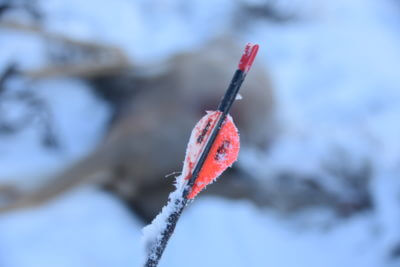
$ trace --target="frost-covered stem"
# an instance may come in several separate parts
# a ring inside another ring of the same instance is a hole
[[[144,267],[157,267],[158,263],[175,228],[178,220],[180,216],[188,201],[186,198],[181,198],[179,199],[175,199],[175,211],[170,214],[166,220],[165,227],[161,234],[161,239],[158,243],[157,241],[150,250]]]

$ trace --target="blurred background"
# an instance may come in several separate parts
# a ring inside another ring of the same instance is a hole
[[[400,266],[400,123],[400,2],[396,0],[241,0],[229,1],[141,0],[87,1],[0,0],[0,266],[11,267],[52,266],[142,266],[141,229],[161,210],[180,170],[191,129],[207,110],[215,109],[231,78],[246,42],[260,43],[259,55],[241,90],[242,99],[236,102],[232,113],[241,134],[241,150],[238,162],[194,201],[184,213],[159,266],[384,266]]]

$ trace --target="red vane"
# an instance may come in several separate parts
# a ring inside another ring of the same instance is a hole
[[[187,198],[192,199],[203,189],[209,184],[213,182],[218,176],[235,162],[238,156],[240,145],[238,132],[236,127],[233,122],[232,118],[228,114],[213,144],[201,170]],[[204,146],[213,129],[213,127],[220,116],[220,111],[209,112],[202,118],[193,130],[185,161],[183,174],[186,180],[190,179],[193,169]]]
[[[245,48],[244,52],[241,58],[239,63],[238,68],[239,69],[246,73],[249,71],[256,56],[259,48],[259,45],[257,44],[248,43]]]

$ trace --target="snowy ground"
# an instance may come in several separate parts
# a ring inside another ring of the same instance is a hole
[[[400,260],[391,261],[389,255],[391,249],[400,242],[400,181],[397,176],[400,168],[399,118],[400,110],[400,6],[390,0],[352,0],[324,1],[310,0],[306,1],[283,1],[282,10],[288,8],[299,13],[298,20],[284,24],[259,21],[240,34],[240,39],[260,42],[261,49],[256,64],[266,64],[272,76],[278,101],[281,126],[281,135],[269,154],[255,157],[252,151],[243,152],[240,163],[267,177],[283,169],[290,169],[300,173],[316,173],[326,177],[320,167],[322,161],[331,160],[337,147],[344,151],[351,163],[356,164],[368,157],[373,163],[374,178],[370,186],[374,202],[374,210],[345,219],[339,219],[325,210],[310,210],[288,217],[258,209],[248,202],[233,202],[215,198],[199,198],[185,212],[161,262],[162,266],[203,266],[400,266]],[[141,258],[140,238],[142,225],[111,196],[91,188],[83,188],[66,195],[50,204],[35,210],[0,216],[0,266],[14,267],[49,266],[140,266]],[[119,0],[101,3],[97,1],[43,1],[43,7],[50,14],[45,22],[51,30],[64,32],[86,39],[99,39],[121,46],[133,60],[139,61],[146,57],[159,58],[182,49],[187,49],[229,28],[235,6],[229,1],[194,1],[192,5],[182,5],[181,1],[136,1]],[[15,138],[0,137],[0,174],[2,180],[23,179],[27,173],[38,175],[43,168],[53,170],[87,153],[101,136],[101,131],[108,116],[108,108],[88,92],[86,84],[73,80],[58,80],[34,85],[44,98],[50,99],[57,122],[56,126],[66,142],[62,153],[41,149],[37,142],[37,132],[34,128],[25,130]],[[44,61],[39,52],[43,45],[37,40],[24,40],[0,29],[0,68],[12,57],[24,66],[34,66]],[[189,11],[189,18],[183,16],[180,7]]]

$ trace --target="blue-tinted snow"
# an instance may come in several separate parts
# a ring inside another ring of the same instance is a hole
[[[338,147],[347,153],[349,161],[356,165],[366,156],[373,162],[374,178],[371,186],[375,207],[373,211],[341,221],[325,211],[310,211],[291,217],[282,217],[269,211],[262,211],[245,202],[233,202],[212,198],[198,198],[184,213],[161,262],[160,266],[189,266],[220,266],[398,266],[398,262],[389,262],[388,252],[400,238],[399,222],[400,218],[399,206],[400,128],[399,120],[400,108],[400,7],[390,0],[293,1],[294,11],[299,10],[300,22],[279,25],[271,23],[260,22],[241,35],[243,40],[258,41],[262,48],[255,64],[267,64],[275,85],[281,124],[281,135],[268,155],[256,155],[250,151],[243,153],[239,163],[267,175],[288,168],[303,173],[321,173],[320,160],[335,160],[331,152]],[[141,261],[140,234],[141,225],[114,199],[104,193],[88,189],[82,189],[66,195],[54,202],[35,210],[0,216],[0,265],[13,267],[38,266],[138,266]],[[194,8],[188,5],[192,16],[186,19],[177,11],[178,1],[134,1],[117,0],[108,2],[90,1],[43,1],[43,7],[49,14],[47,26],[50,30],[64,32],[80,38],[105,41],[122,47],[133,60],[164,57],[172,52],[195,45],[228,27],[233,10],[231,1],[195,1]],[[107,116],[106,107],[83,89],[86,85],[69,80],[61,82],[47,82],[42,85],[44,96],[59,102],[54,108],[62,130],[74,127],[74,131],[64,133],[73,151],[75,141],[95,140]],[[21,169],[47,164],[53,166],[44,152],[28,141],[33,139],[22,136],[17,140],[2,145],[0,149],[8,149],[10,157],[1,159],[1,174],[16,171],[12,158],[14,153],[29,153],[29,160],[18,163]],[[24,42],[23,37],[15,37],[17,46],[10,43],[0,51],[2,63],[24,43],[31,44],[22,51],[41,50],[40,43]],[[43,60],[37,52],[17,57],[26,66],[40,65]],[[73,120],[67,120],[66,112],[72,106],[77,109]],[[103,115],[92,114],[87,105],[96,105]],[[84,124],[92,119],[99,122],[93,126]],[[60,86],[60,91],[45,89]],[[79,149],[89,150],[94,144]],[[291,2],[285,0],[282,9]]]

